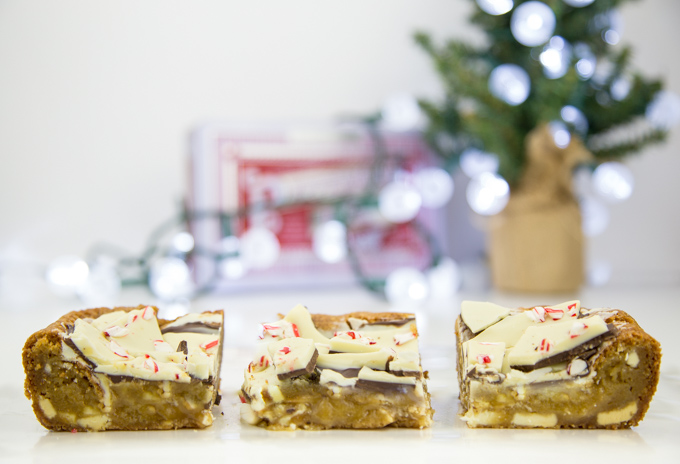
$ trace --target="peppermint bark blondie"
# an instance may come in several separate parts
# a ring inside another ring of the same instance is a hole
[[[658,383],[661,352],[659,343],[642,330],[633,318],[621,310],[605,308],[583,309],[578,300],[556,305],[514,309],[506,308],[491,303],[464,301],[456,326],[458,357],[458,372],[462,418],[469,427],[542,428],[596,428],[617,429],[635,426],[643,419]]]
[[[138,430],[190,428],[203,428],[213,424],[212,407],[219,398],[218,394],[223,332],[223,315],[221,311],[185,315],[173,321],[157,319],[156,309],[147,305],[134,308],[128,307],[91,309],[67,314],[46,328],[31,335],[23,348],[23,362],[26,375],[25,394],[30,399],[37,418],[47,429],[67,431]]]
[[[415,319],[412,314],[392,313],[353,313],[340,316],[310,315],[304,306],[298,305],[280,321],[262,325],[261,341],[254,359],[245,371],[245,378],[240,396],[242,403],[241,418],[246,422],[276,430],[306,429],[406,427],[423,428],[431,425],[433,412],[420,360]]]

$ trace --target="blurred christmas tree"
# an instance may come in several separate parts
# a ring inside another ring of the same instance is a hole
[[[617,202],[628,197],[632,190],[632,175],[623,164],[613,161],[638,151],[649,144],[663,140],[679,111],[678,98],[662,90],[660,81],[646,79],[631,69],[631,47],[619,45],[621,36],[620,19],[615,8],[629,0],[475,0],[471,21],[485,32],[485,46],[474,46],[456,39],[439,48],[425,33],[417,34],[416,40],[432,58],[444,84],[445,96],[442,102],[419,102],[430,121],[424,136],[450,169],[457,165],[472,178],[466,191],[469,206],[477,213],[489,216],[489,261],[494,284],[501,289],[538,292],[566,292],[578,289],[585,277],[584,236],[601,231],[604,215],[592,198],[577,197],[572,186],[572,173],[576,165],[598,166],[591,178],[593,187],[606,201]]]
[[[663,140],[668,127],[659,112],[663,102],[652,103],[662,88],[659,80],[649,80],[630,69],[631,47],[617,45],[620,39],[619,20],[615,7],[630,0],[471,0],[476,2],[471,21],[485,31],[487,46],[476,47],[459,40],[452,40],[440,48],[424,33],[417,34],[416,39],[432,58],[445,85],[446,97],[441,103],[422,101],[421,106],[431,121],[425,135],[432,146],[450,166],[456,165],[466,150],[474,149],[497,156],[499,173],[513,188],[520,180],[526,165],[525,137],[533,130],[543,124],[550,128],[557,146],[566,146],[574,135],[579,137],[593,156],[595,162],[616,159],[638,151],[646,145]],[[647,122],[641,121],[647,112]],[[624,132],[614,130],[626,127]]]

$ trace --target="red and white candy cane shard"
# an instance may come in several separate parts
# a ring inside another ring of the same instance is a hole
[[[541,307],[542,306],[538,306],[533,308],[532,307],[532,312],[536,321],[541,322],[545,322],[545,316],[546,312],[545,308]]]
[[[415,339],[416,337],[412,330],[408,332],[400,333],[394,335],[394,339],[395,345],[399,346],[404,344]]]
[[[145,307],[142,314],[142,318],[145,320],[150,320],[155,317],[155,314],[153,310],[154,309],[149,306]]]
[[[553,320],[558,320],[562,319],[564,315],[564,311],[560,309],[556,309],[547,307],[545,307],[545,312],[548,313]]]
[[[150,355],[145,355],[146,360],[145,358],[143,365],[146,369],[151,370],[156,374],[159,370],[158,364],[153,359],[148,356]]]
[[[585,333],[588,328],[588,325],[582,322],[574,322],[569,332],[570,338],[575,338]]]
[[[492,361],[492,356],[488,355],[477,355],[477,359],[478,363],[483,364],[490,364]]]
[[[117,343],[114,341],[110,341],[109,347],[113,353],[120,357],[128,359],[130,356],[128,352]]]
[[[300,336],[300,334],[297,326],[295,323],[291,323],[292,330],[295,337],[299,338]]]
[[[104,334],[109,337],[117,337],[115,338],[123,337],[129,334],[129,330],[127,328],[113,325],[115,326],[108,327],[104,332]]]
[[[289,354],[291,351],[291,349],[289,347],[285,346],[283,348],[279,350],[279,352],[285,355],[285,354]]]
[[[216,339],[209,342],[204,343],[199,345],[199,347],[206,351],[217,346],[219,342],[219,339]]]
[[[548,352],[554,347],[554,345],[550,340],[546,339],[542,339],[539,346],[539,351],[547,353]]]
[[[574,318],[578,316],[578,309],[576,303],[571,303],[573,304],[568,305],[569,315],[570,317]]]

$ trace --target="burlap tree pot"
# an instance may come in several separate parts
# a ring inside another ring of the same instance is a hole
[[[509,291],[539,293],[568,293],[577,290],[584,281],[584,239],[581,227],[581,218],[579,206],[572,189],[572,171],[575,166],[592,158],[579,139],[573,136],[568,146],[561,148],[556,146],[552,133],[547,125],[541,125],[526,137],[527,164],[520,182],[512,188],[509,201],[504,210],[489,220],[489,256],[493,283],[496,288]]]

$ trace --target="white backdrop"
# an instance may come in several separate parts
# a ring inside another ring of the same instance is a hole
[[[239,2],[211,1],[50,1],[0,0],[0,261],[45,263],[62,254],[83,255],[93,242],[109,242],[140,252],[151,229],[177,212],[187,186],[188,133],[198,124],[212,120],[243,120],[327,119],[342,114],[373,113],[390,95],[406,92],[423,98],[440,95],[441,88],[428,58],[413,44],[412,33],[421,28],[440,40],[449,37],[479,38],[478,32],[467,24],[469,0],[365,1],[322,2],[310,0]],[[591,255],[609,260],[614,266],[612,284],[680,283],[680,218],[677,201],[680,191],[680,130],[675,130],[665,145],[650,148],[628,162],[636,177],[636,192],[628,202],[612,207],[612,222],[605,234],[590,241]],[[680,42],[680,3],[676,0],[644,0],[622,8],[625,25],[623,42],[634,45],[634,64],[648,76],[662,76],[668,89],[680,94],[680,62],[676,45]]]

